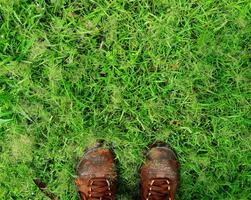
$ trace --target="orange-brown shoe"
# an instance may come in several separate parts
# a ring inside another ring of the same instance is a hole
[[[111,150],[105,148],[99,147],[90,150],[86,152],[79,164],[77,168],[77,177],[76,182],[81,200],[114,200],[116,191],[117,179],[117,173],[113,153]]]
[[[150,149],[146,157],[146,162],[142,165],[141,170],[141,200],[174,200],[176,190],[178,185],[179,179],[179,165],[175,153],[169,148],[164,144],[158,143]]]

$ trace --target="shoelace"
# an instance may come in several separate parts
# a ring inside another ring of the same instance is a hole
[[[146,198],[146,200],[172,200],[170,194],[170,181],[166,178],[156,178],[151,180],[149,186],[149,190],[148,194]]]
[[[89,189],[88,194],[88,200],[112,200],[112,192],[110,186],[111,186],[109,180],[108,180],[104,178],[93,178],[89,180],[89,184],[88,185]]]

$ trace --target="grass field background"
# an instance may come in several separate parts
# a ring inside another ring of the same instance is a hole
[[[48,199],[34,184],[33,179],[38,177],[47,184],[47,188],[61,199],[78,199],[74,184],[75,166],[84,149],[96,143],[97,139],[103,139],[113,144],[119,165],[120,179],[118,199],[131,199],[138,187],[138,171],[143,159],[142,152],[148,143],[160,140],[168,143],[177,152],[181,167],[181,185],[176,199],[209,199],[244,200],[251,199],[251,149],[250,124],[251,73],[250,62],[251,49],[250,36],[251,8],[249,0],[224,0],[220,1],[206,0],[147,0],[143,1],[121,0],[71,0],[0,0],[0,199]]]

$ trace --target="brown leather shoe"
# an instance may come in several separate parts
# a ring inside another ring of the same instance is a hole
[[[77,176],[76,182],[81,200],[114,200],[115,196],[117,180],[117,173],[113,154],[111,150],[100,147],[96,147],[86,152],[79,164],[77,168]]]
[[[150,149],[146,157],[147,157],[146,162],[142,165],[141,170],[141,200],[174,200],[176,190],[178,185],[179,179],[179,165],[175,153],[164,144],[158,143]]]

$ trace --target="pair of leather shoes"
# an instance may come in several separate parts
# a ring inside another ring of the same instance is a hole
[[[87,151],[81,160],[77,168],[77,176],[76,183],[81,200],[114,200],[115,198],[118,175],[115,162],[113,151],[100,145]],[[175,194],[179,180],[179,165],[175,154],[166,144],[158,143],[150,148],[146,156],[146,162],[141,167],[140,177],[141,191],[141,200],[174,200]]]

